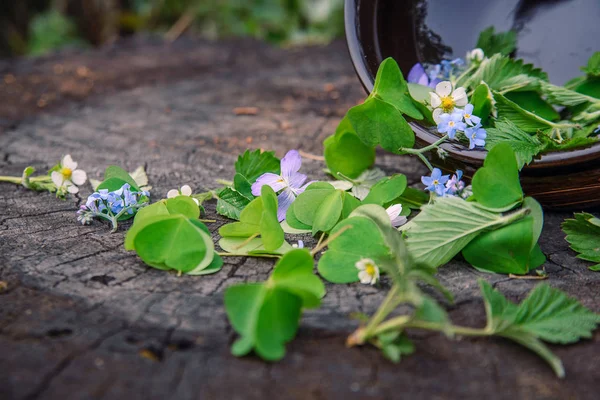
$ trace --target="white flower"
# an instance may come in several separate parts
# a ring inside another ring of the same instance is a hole
[[[62,187],[70,193],[74,194],[79,192],[79,188],[76,186],[81,186],[86,182],[87,178],[86,172],[80,169],[77,169],[78,164],[74,162],[70,155],[65,155],[59,165],[59,170],[51,172],[51,179],[59,191]]]
[[[180,190],[175,189],[169,190],[167,194],[167,198],[174,198],[178,196],[186,196],[190,197],[192,194],[192,190],[190,186],[189,185],[185,185],[180,188]],[[197,205],[199,205],[199,203],[198,199],[194,198],[192,198]]]
[[[401,216],[402,209],[402,205],[401,204],[397,204],[391,206],[386,209],[386,211],[390,219],[391,223],[393,227],[398,227],[405,224],[407,222],[407,218],[405,216]]]
[[[476,48],[466,53],[466,58],[468,62],[473,63],[479,63],[484,59],[485,55],[482,49],[480,48]]]
[[[379,280],[380,274],[379,268],[372,259],[363,258],[356,262],[355,266],[359,271],[358,276],[362,284],[368,284],[373,285]]]
[[[295,249],[303,249],[304,247],[304,242],[302,240],[298,240],[298,243],[296,244],[292,244],[292,247]]]
[[[436,123],[440,123],[440,115],[443,113],[452,113],[456,107],[465,107],[468,103],[466,91],[462,86],[453,90],[452,82],[448,81],[444,81],[437,84],[434,92],[430,92],[430,103],[433,108],[433,118]]]

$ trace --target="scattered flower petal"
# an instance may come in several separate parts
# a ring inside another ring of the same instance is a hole
[[[403,209],[401,204],[397,204],[389,207],[385,210],[390,218],[391,223],[393,227],[398,227],[405,224],[407,222],[407,218],[405,216],[401,216],[402,209]]]

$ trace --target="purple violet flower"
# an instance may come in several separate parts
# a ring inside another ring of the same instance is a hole
[[[424,189],[429,191],[434,192],[439,196],[444,196],[446,189],[444,185],[449,179],[449,175],[442,176],[442,171],[438,168],[434,168],[430,177],[426,176],[421,177],[421,182],[427,187]]]
[[[271,187],[278,195],[278,220],[282,222],[285,218],[287,210],[299,194],[301,194],[312,181],[304,184],[307,179],[307,176],[298,172],[301,167],[302,162],[300,154],[295,150],[290,150],[281,161],[281,174],[266,173],[260,176],[252,186],[252,194],[255,196],[260,196],[262,186],[267,185]]]
[[[465,187],[464,183],[461,179],[464,173],[460,170],[457,170],[456,172],[445,185],[446,189],[446,195],[456,195],[460,194]]]
[[[407,77],[407,82],[414,83],[433,88],[440,82],[440,79],[436,78],[437,73],[432,74],[429,76],[425,70],[425,69],[421,63],[416,63],[411,69]]]

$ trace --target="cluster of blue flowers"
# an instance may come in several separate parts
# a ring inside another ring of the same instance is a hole
[[[472,114],[474,106],[471,104],[467,104],[464,109],[460,109],[456,108],[452,113],[444,113],[440,115],[440,122],[437,127],[438,131],[441,133],[447,134],[450,139],[454,139],[457,132],[463,132],[466,137],[469,141],[469,149],[473,149],[477,146],[481,147],[485,146],[485,140],[487,136],[487,131],[481,126],[481,118]]]
[[[111,220],[115,219],[125,214],[133,215],[137,209],[147,205],[150,195],[148,191],[132,191],[130,185],[126,183],[119,189],[115,191],[108,191],[108,189],[102,189],[89,196],[85,205],[81,205],[80,210],[77,212],[79,221],[84,225],[90,222],[95,217],[100,217]]]
[[[432,172],[431,176],[423,176],[421,179],[422,183],[426,186],[425,190],[435,193],[438,197],[453,196],[457,196],[464,197],[466,188],[465,184],[461,179],[464,173],[460,170],[457,170],[455,174],[450,177],[450,175],[442,175],[442,171],[438,168],[434,168]]]
[[[424,64],[418,63],[413,66],[407,77],[407,81],[411,83],[415,83],[433,88],[439,83],[446,80],[450,80],[451,77],[460,75],[465,70],[466,64],[464,60],[460,58],[457,58],[453,60],[443,60],[438,64]]]

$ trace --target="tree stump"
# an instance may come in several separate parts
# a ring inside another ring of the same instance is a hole
[[[6,286],[0,294],[0,399],[253,399],[276,398],[296,399],[435,398],[537,399],[596,398],[600,376],[600,333],[573,346],[550,346],[563,360],[568,376],[561,382],[544,362],[525,349],[501,339],[446,338],[436,333],[410,332],[418,350],[395,366],[372,348],[344,348],[345,338],[358,324],[348,316],[353,312],[374,313],[390,285],[385,280],[381,287],[328,284],[322,308],[305,312],[297,338],[290,344],[284,361],[269,364],[253,356],[234,358],[228,350],[235,337],[223,309],[223,292],[230,284],[266,280],[274,261],[242,257],[228,258],[221,272],[201,277],[179,276],[146,267],[134,253],[123,250],[126,223],[113,235],[101,221],[85,227],[76,222],[76,208],[92,189],[87,186],[78,197],[62,201],[50,194],[28,191],[15,185],[0,183],[0,279]],[[189,183],[197,192],[217,187],[216,179],[232,179],[236,156],[247,148],[274,149],[280,157],[290,148],[321,155],[323,139],[332,133],[347,109],[365,97],[342,42],[323,47],[280,50],[252,41],[202,42],[184,38],[170,45],[149,38],[133,39],[93,52],[65,53],[34,60],[16,60],[0,63],[0,175],[19,175],[28,164],[44,172],[65,154],[71,154],[90,177],[98,179],[107,165],[115,164],[131,170],[142,164],[147,168],[154,200],[164,197],[168,190]],[[547,257],[548,284],[566,291],[596,312],[600,311],[600,273],[590,272],[565,241],[559,225],[569,213],[548,213],[540,244]],[[476,280],[483,277],[514,301],[521,300],[538,282],[479,273],[462,260],[456,260],[439,270],[439,279],[455,293],[456,303],[447,306],[454,323],[482,327],[485,315]],[[376,162],[388,173],[403,173],[416,185],[426,171],[416,159],[380,153]],[[302,171],[314,179],[325,178],[323,162],[305,159]],[[216,216],[217,223],[208,225],[214,235],[225,219]],[[216,217],[214,204],[207,204],[208,217]],[[316,242],[305,236],[308,247]]]

